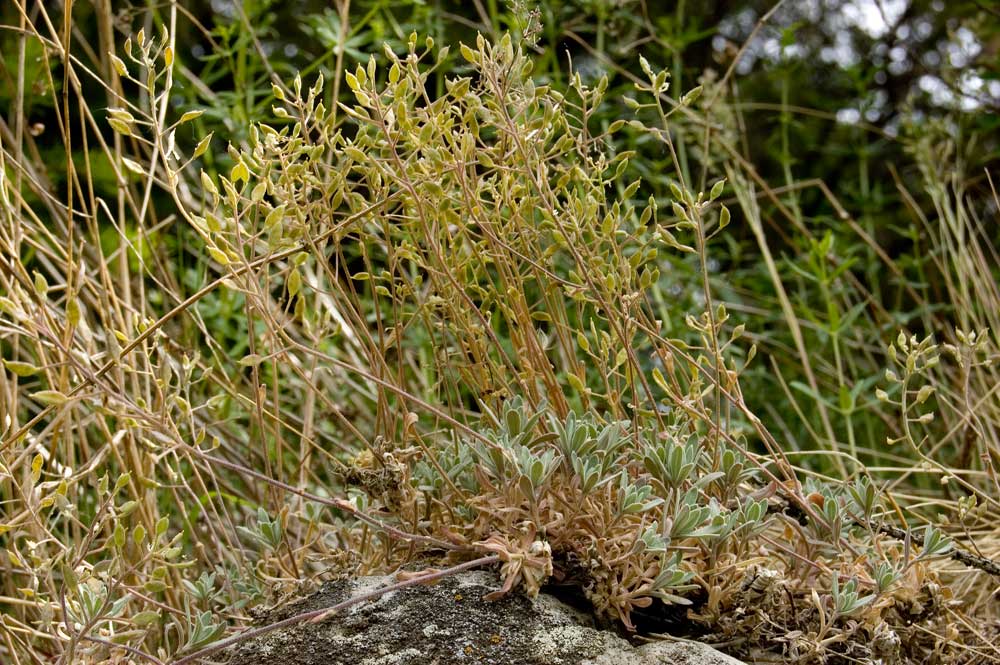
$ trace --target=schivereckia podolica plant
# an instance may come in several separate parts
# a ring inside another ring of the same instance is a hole
[[[702,275],[703,311],[689,314],[684,340],[665,337],[653,303],[662,297],[659,255],[689,253],[704,266],[712,242],[730,222],[722,181],[699,193],[677,178],[668,201],[648,194],[610,138],[627,127],[671,155],[674,117],[697,117],[700,88],[668,102],[669,76],[640,58],[644,77],[626,119],[595,124],[608,79],[586,84],[577,73],[564,94],[534,79],[530,59],[510,37],[461,46],[459,55],[412,35],[401,55],[387,48],[380,68],[374,57],[332,80],[274,82],[273,121],[251,124],[247,143],[220,151],[221,137],[201,136],[184,156],[177,137],[199,123],[197,110],[170,118],[175,58],[169,35],[138,33],[111,62],[117,77],[108,87],[113,142],[100,146],[122,187],[117,213],[81,189],[95,225],[75,232],[62,209],[26,199],[4,169],[4,355],[8,381],[2,464],[7,649],[77,661],[128,657],[185,658],[216,642],[246,606],[277,597],[303,578],[444,565],[495,554],[503,581],[495,596],[555,583],[579,589],[599,615],[632,631],[676,615],[735,654],[777,653],[791,662],[898,662],[931,654],[941,662],[958,662],[982,636],[944,581],[965,571],[942,563],[953,543],[932,524],[900,531],[898,505],[864,474],[836,481],[803,476],[742,398],[740,375],[756,354]],[[120,230],[124,243],[105,256],[96,219],[120,221],[161,205],[174,236],[146,226]],[[180,275],[163,270],[146,246],[176,242],[193,249]],[[919,356],[886,400],[928,399],[926,390],[906,383],[925,362]],[[245,323],[245,345],[211,324],[229,312]],[[51,217],[66,243],[31,237]],[[440,95],[427,81],[448,63]],[[350,89],[355,103],[343,104],[329,90]],[[899,354],[920,345],[903,336]]]

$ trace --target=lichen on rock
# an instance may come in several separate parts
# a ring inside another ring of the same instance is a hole
[[[737,665],[741,663],[704,645],[687,642],[651,643],[636,647],[614,633],[596,628],[589,616],[542,592],[534,601],[516,593],[489,602],[483,598],[497,588],[498,581],[492,573],[477,571],[455,575],[433,586],[418,586],[390,592],[369,602],[360,603],[318,624],[299,624],[241,643],[230,651],[228,665],[675,665]],[[330,606],[394,581],[387,576],[329,582],[316,593],[265,614],[262,624],[279,621],[303,612]]]

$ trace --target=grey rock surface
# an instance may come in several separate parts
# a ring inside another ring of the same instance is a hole
[[[459,574],[433,586],[417,586],[395,591],[352,607],[320,623],[282,628],[232,648],[228,665],[637,665],[743,665],[708,646],[689,642],[657,642],[635,647],[614,633],[595,628],[590,617],[543,593],[533,601],[516,594],[493,602],[481,598],[498,587],[498,581],[492,573],[478,571]],[[260,623],[272,623],[303,612],[327,607],[372,589],[394,583],[389,577],[373,577],[328,583],[311,596],[270,612]]]

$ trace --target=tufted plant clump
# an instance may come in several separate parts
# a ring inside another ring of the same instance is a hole
[[[926,527],[921,545],[893,543],[878,534],[875,526],[888,516],[879,491],[865,478],[847,486],[807,484],[809,517],[778,498],[775,485],[760,482],[768,469],[736,448],[726,447],[715,466],[701,443],[698,425],[687,418],[674,418],[664,427],[609,420],[590,413],[557,418],[545,406],[534,412],[516,397],[495,413],[486,407],[486,439],[430,450],[403,475],[412,492],[403,521],[445,536],[468,551],[498,553],[502,560],[503,593],[517,587],[534,596],[543,584],[577,587],[598,614],[634,632],[637,615],[647,627],[667,625],[678,607],[700,634],[708,633],[746,655],[776,648],[793,662],[810,662],[822,658],[884,658],[891,663],[917,652],[921,625],[936,622],[952,601],[928,565],[951,546],[934,527]]]
[[[549,578],[580,585],[598,613],[621,621],[628,630],[635,630],[630,615],[635,608],[648,608],[654,601],[691,606],[690,593],[701,587],[691,581],[697,571],[711,570],[718,561],[746,555],[750,537],[766,527],[767,500],[737,499],[734,490],[744,489],[752,473],[744,468],[742,455],[726,449],[719,471],[714,472],[689,423],[676,423],[664,429],[631,430],[630,421],[604,422],[590,414],[559,419],[550,413],[544,428],[539,428],[540,413],[530,414],[520,399],[508,400],[498,414],[487,411],[494,426],[486,430],[487,443],[464,441],[470,459],[445,471],[451,482],[441,484],[435,465],[422,461],[413,468],[413,483],[420,495],[419,508],[424,518],[473,547],[502,554],[505,590],[521,580],[529,594],[537,593],[540,584]],[[464,515],[451,509],[464,508]]]
[[[177,279],[202,278],[189,294],[167,274],[110,308],[82,266],[108,262],[95,241],[52,290],[43,274],[21,271],[0,309],[24,340],[5,368],[30,382],[33,411],[3,442],[5,464],[21,473],[0,527],[21,595],[18,648],[44,649],[68,662],[85,655],[98,662],[120,645],[163,662],[192,662],[218,645],[229,617],[318,575],[367,573],[482,561],[499,564],[498,596],[559,585],[579,591],[597,614],[631,632],[656,632],[670,616],[740,655],[779,653],[793,662],[900,662],[909,657],[959,658],[959,637],[982,640],[961,623],[939,562],[954,546],[934,525],[902,530],[896,500],[861,472],[839,480],[805,476],[743,399],[740,378],[757,353],[713,291],[707,267],[711,242],[731,223],[721,179],[699,191],[687,184],[672,139],[675,120],[698,118],[701,88],[669,98],[670,77],[641,58],[637,99],[604,100],[609,80],[573,75],[563,92],[532,75],[533,61],[510,35],[449,51],[412,34],[398,54],[392,48],[328,79],[273,81],[271,118],[248,124],[245,142],[216,151],[211,134],[197,136],[188,157],[178,136],[198,123],[199,111],[168,118],[176,55],[169,37],[141,33],[110,61],[125,92],[106,113],[118,147],[113,162],[123,191],[140,184],[135,211],[155,204],[171,210],[176,239],[149,233],[136,240],[142,270],[158,268],[141,253],[146,244],[179,242],[195,264]],[[701,266],[700,305],[671,336],[657,306],[670,296],[662,256],[681,255]],[[646,193],[632,152],[616,151],[615,135],[626,130],[670,157],[676,171],[669,198]],[[930,395],[912,387],[928,363],[916,362],[889,393],[909,418]],[[931,353],[930,346],[902,337],[900,354]],[[72,466],[45,465],[58,451],[81,458]],[[610,122],[596,111],[610,103],[624,116]],[[121,250],[118,269],[129,284],[131,265]],[[99,441],[95,455],[78,441]]]
[[[292,254],[282,276],[289,299],[286,311],[315,331],[327,288],[348,308],[339,332],[371,353],[378,409],[390,414],[376,444],[343,464],[337,475],[367,509],[383,513],[410,530],[454,545],[450,558],[497,554],[503,583],[496,596],[520,589],[532,596],[550,582],[578,587],[599,614],[635,632],[635,616],[660,614],[665,606],[688,608],[690,620],[746,653],[775,647],[799,662],[831,657],[896,659],[928,647],[920,628],[943,622],[949,599],[928,563],[951,545],[932,525],[924,528],[922,545],[886,537],[878,528],[890,513],[870,480],[800,485],[796,471],[740,397],[739,374],[755,353],[739,349],[742,332],[705,286],[706,311],[688,318],[689,340],[663,339],[647,305],[659,277],[655,259],[660,250],[705,256],[707,243],[727,226],[731,214],[718,202],[724,183],[698,195],[677,183],[666,216],[655,197],[636,207],[641,181],[622,182],[630,154],[608,155],[603,143],[625,120],[593,134],[588,117],[602,101],[605,81],[588,86],[576,75],[571,99],[532,80],[531,62],[509,38],[460,48],[468,75],[444,78],[441,96],[428,95],[428,77],[447,55],[428,40],[421,52],[413,35],[404,58],[386,50],[387,71],[380,72],[373,58],[344,77],[357,102],[336,112],[321,103],[322,80],[305,92],[298,78],[274,112],[288,124],[254,128],[252,149],[240,154],[231,180],[223,179],[220,219],[246,220],[206,226],[208,240],[231,264],[252,266],[242,279],[261,281],[251,268],[275,253],[290,253],[306,239],[310,249]],[[628,104],[663,127],[631,123],[670,148],[670,118],[699,98],[696,88],[671,109],[661,101],[669,78],[641,60],[649,82],[637,87],[651,99]],[[366,565],[389,568],[412,559],[413,548],[389,545],[383,560]],[[264,354],[301,344],[277,326]],[[749,451],[749,438],[763,440],[767,455]]]

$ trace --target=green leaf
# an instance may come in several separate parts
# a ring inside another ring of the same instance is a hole
[[[207,250],[211,257],[217,262],[223,266],[227,266],[230,264],[230,260],[228,256],[221,250],[213,246],[208,246]]]
[[[203,155],[206,151],[208,147],[213,136],[213,132],[211,132],[200,140],[195,149],[193,153],[193,158],[197,158]]]
[[[132,621],[136,626],[143,627],[152,624],[160,619],[160,613],[152,610],[147,610],[138,613],[132,617]]]
[[[177,124],[182,124],[196,119],[204,113],[203,109],[187,111],[183,114]]]
[[[128,76],[128,71],[125,62],[120,58],[113,54],[109,53],[110,58],[113,66],[116,72],[121,76]]]
[[[68,402],[68,397],[61,392],[56,390],[43,390],[31,394],[30,397],[37,402],[49,406],[58,406]]]
[[[119,507],[118,511],[118,515],[119,519],[126,517],[138,507],[138,501],[134,500],[129,500],[124,503]]]
[[[693,103],[699,98],[703,90],[702,86],[697,86],[684,95],[680,100],[680,105],[687,106]]]
[[[31,465],[31,478],[33,483],[37,483],[39,481],[44,460],[43,456],[39,453],[34,456]]]
[[[165,590],[169,587],[164,581],[158,580],[150,580],[143,585],[144,590],[150,593],[157,593]]]
[[[572,373],[567,373],[567,380],[571,387],[578,393],[584,393],[586,388],[582,380],[576,375]]]
[[[652,375],[655,383],[663,390],[669,394],[670,393],[670,389],[668,384],[658,367],[653,367],[652,371]]]
[[[265,358],[259,354],[249,354],[239,359],[238,364],[242,367],[251,367],[259,365]]]
[[[117,118],[109,118],[108,121],[109,125],[117,132],[125,136],[132,136],[131,127],[125,122]]]
[[[301,288],[302,281],[300,272],[296,269],[293,269],[289,276],[287,285],[289,296],[293,297],[298,294]]]
[[[141,175],[145,175],[144,169],[142,167],[139,163],[126,157],[122,157],[122,161],[125,167],[130,171],[137,174]]]
[[[40,368],[29,363],[9,360],[5,359],[3,362],[6,368],[14,374],[20,377],[25,377],[33,375],[41,371]]]
[[[246,182],[249,178],[249,170],[244,162],[240,161],[232,168],[230,175],[230,180],[232,180],[234,184],[238,181]]]
[[[202,188],[214,197],[219,193],[216,185],[210,176],[202,169],[200,172],[200,177]]]
[[[286,205],[282,204],[273,209],[265,218],[265,228],[270,229],[283,220],[286,209]]]
[[[848,413],[853,410],[854,402],[851,394],[846,384],[840,384],[838,394],[840,408],[841,412]]]

